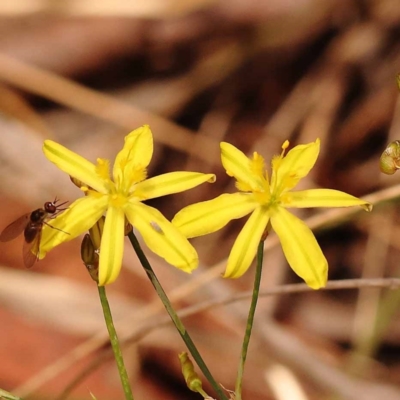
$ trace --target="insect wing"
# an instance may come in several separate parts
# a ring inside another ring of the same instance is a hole
[[[0,242],[6,242],[12,240],[18,236],[24,230],[28,223],[30,219],[30,213],[29,213],[22,216],[10,224],[4,229],[0,235]]]
[[[23,258],[24,264],[26,268],[31,268],[38,259],[41,236],[42,231],[39,227],[35,236],[31,242],[24,241],[23,246]]]

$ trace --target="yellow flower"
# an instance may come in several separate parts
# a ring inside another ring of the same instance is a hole
[[[149,126],[144,126],[133,131],[125,137],[125,144],[115,159],[111,179],[108,160],[98,159],[96,165],[59,144],[49,140],[44,141],[43,151],[46,157],[59,168],[81,183],[81,189],[86,196],[77,200],[63,213],[50,223],[61,231],[45,226],[42,233],[39,258],[43,258],[47,252],[59,244],[70,240],[87,231],[106,213],[103,235],[101,241],[99,267],[99,286],[113,282],[119,274],[123,255],[125,218],[139,231],[148,247],[169,263],[189,273],[198,266],[198,257],[195,250],[183,234],[164,217],[158,210],[142,203],[146,200],[187,190],[207,181],[215,182],[215,175],[192,172],[173,172],[146,179],[146,169],[151,159],[153,151],[153,139]]]
[[[327,262],[313,234],[306,224],[289,212],[286,208],[325,207],[344,207],[358,205],[369,211],[373,208],[369,203],[340,191],[327,189],[315,189],[299,191],[291,191],[301,179],[307,175],[314,165],[319,153],[320,143],[318,138],[315,142],[296,146],[285,155],[285,151],[290,144],[287,140],[283,145],[281,155],[273,158],[271,181],[269,181],[263,158],[257,153],[250,159],[242,152],[229,143],[221,142],[221,155],[222,163],[228,175],[236,179],[236,186],[239,192],[231,194],[223,194],[212,200],[191,205],[177,213],[172,222],[176,226],[189,238],[211,233],[225,226],[230,220],[240,218],[251,213],[250,217],[239,234],[230,253],[224,277],[237,278],[245,273],[254,259],[259,242],[269,223],[279,237],[287,261],[296,274],[303,278],[310,287],[317,289],[324,286],[327,280]]]

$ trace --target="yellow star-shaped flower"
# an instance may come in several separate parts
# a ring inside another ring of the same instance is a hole
[[[273,158],[271,181],[269,181],[263,158],[256,151],[250,160],[245,154],[229,143],[221,142],[221,155],[222,163],[228,175],[235,178],[238,193],[223,194],[212,200],[191,205],[177,213],[172,222],[177,227],[189,238],[211,233],[225,226],[230,220],[240,218],[251,213],[250,217],[239,234],[230,253],[224,277],[237,278],[245,273],[254,259],[261,238],[269,223],[278,236],[288,263],[297,275],[304,279],[309,286],[315,289],[325,286],[327,279],[327,262],[313,234],[306,224],[289,212],[286,208],[325,207],[343,207],[359,205],[369,211],[373,208],[369,203],[341,191],[326,189],[316,189],[297,191],[291,191],[301,179],[307,175],[314,165],[319,153],[320,143],[318,138],[315,142],[296,146],[285,155],[285,151],[290,144],[287,140],[283,145],[281,155]]]
[[[101,240],[99,266],[99,285],[109,284],[117,278],[121,269],[124,241],[125,218],[139,231],[148,247],[169,263],[189,273],[198,266],[198,257],[195,250],[183,234],[162,215],[158,210],[142,203],[146,200],[187,190],[207,181],[215,182],[215,175],[192,172],[173,172],[146,179],[146,169],[151,159],[153,151],[153,139],[149,126],[144,126],[135,130],[126,136],[124,146],[115,159],[111,179],[108,160],[98,159],[96,165],[59,144],[49,140],[45,140],[43,148],[46,157],[58,167],[76,180],[81,182],[81,190],[85,192],[85,197],[79,199],[70,205],[67,210],[51,221],[52,229],[48,226],[43,227],[39,258],[43,258],[47,252],[59,244],[70,240],[89,230],[106,213],[103,235]]]

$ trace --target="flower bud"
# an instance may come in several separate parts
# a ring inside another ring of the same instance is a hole
[[[203,394],[202,383],[200,379],[194,369],[193,363],[189,358],[187,352],[183,352],[178,355],[179,357],[182,369],[182,373],[185,379],[187,385],[190,390]]]
[[[390,143],[382,154],[380,158],[380,168],[381,172],[390,175],[394,174],[400,167],[400,141],[397,140]]]
[[[82,181],[78,180],[78,179],[71,176],[70,175],[70,179],[73,184],[80,189],[85,186],[86,186]]]
[[[86,234],[83,239],[81,246],[81,257],[91,277],[94,281],[98,282],[98,274],[99,256],[94,246],[91,238],[89,234]]]
[[[124,235],[127,236],[133,231],[133,227],[132,224],[130,224],[125,218],[125,222]]]

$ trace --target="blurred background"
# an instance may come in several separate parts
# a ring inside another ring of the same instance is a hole
[[[321,139],[321,155],[312,173],[302,181],[301,187],[327,187],[370,198],[376,204],[372,215],[355,209],[296,211],[314,230],[329,263],[330,281],[398,277],[400,241],[399,219],[400,175],[385,176],[379,172],[379,158],[387,143],[400,137],[400,114],[396,76],[400,69],[400,3],[395,0],[201,0],[73,1],[16,0],[0,3],[0,230],[21,215],[57,198],[72,202],[82,194],[41,154],[43,139],[51,138],[93,161],[99,156],[113,160],[129,131],[148,123],[155,137],[155,149],[148,176],[181,169],[216,173],[218,182],[149,202],[170,218],[185,205],[236,190],[220,164],[219,141],[228,141],[250,155],[255,150],[269,160],[288,138],[292,145]],[[260,299],[244,377],[244,398],[255,400],[370,399],[400,400],[400,324],[397,311],[400,299],[398,291],[364,287],[358,283],[345,290],[292,293],[282,291]],[[109,348],[96,288],[80,261],[80,240],[59,246],[31,270],[23,268],[21,238],[0,245],[0,388],[29,399],[91,399],[123,399],[119,379]],[[244,220],[237,220],[215,234],[193,240],[202,264],[190,277],[149,254],[153,267],[177,309],[187,309],[184,321],[218,382],[233,390],[249,301],[248,297],[226,305],[216,303],[252,289],[254,267],[242,279],[233,281],[221,279],[227,256]],[[122,272],[117,282],[107,288],[119,336],[125,341],[124,354],[136,399],[200,399],[184,386],[177,354],[186,348],[172,326],[133,252],[127,242]],[[267,294],[281,285],[301,283],[284,260],[275,236],[266,241],[262,290]]]

